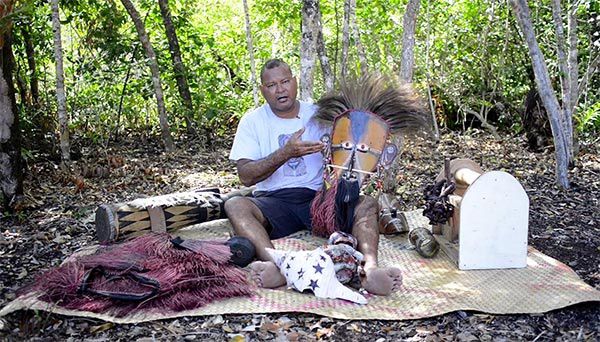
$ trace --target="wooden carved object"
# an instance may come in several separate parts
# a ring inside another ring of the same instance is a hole
[[[454,206],[454,212],[448,223],[440,225],[434,225],[433,232],[437,234],[443,234],[446,239],[450,241],[456,241],[458,238],[458,234],[460,226],[459,218],[460,212],[460,202],[469,185],[473,183],[483,172],[479,165],[473,161],[468,159],[456,159],[448,161],[438,175],[435,180],[437,182],[445,179],[454,183],[456,187],[452,194],[448,198],[449,202]]]
[[[137,199],[126,203],[100,205],[96,212],[95,222],[97,239],[102,243],[131,238],[151,232],[170,232],[187,226],[217,219],[226,218],[224,203],[227,199],[237,196],[250,196],[253,188],[246,188],[225,194],[220,194],[217,188],[211,189],[200,189],[193,191]]]

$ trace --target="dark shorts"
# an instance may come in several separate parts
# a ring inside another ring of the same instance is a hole
[[[287,236],[301,230],[306,229],[311,230],[310,207],[311,203],[317,191],[306,188],[287,188],[274,191],[264,192],[259,193],[250,198],[258,207],[269,223],[267,230],[271,239],[276,239]]]

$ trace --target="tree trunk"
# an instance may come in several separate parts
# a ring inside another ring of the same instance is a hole
[[[569,156],[569,160],[573,160],[573,146],[572,121],[574,106],[571,107],[572,100],[571,97],[571,75],[569,63],[567,56],[567,45],[564,32],[564,28],[562,16],[562,10],[560,0],[552,0],[552,11],[555,28],[559,76],[561,88],[562,100],[562,106],[561,117],[565,130],[565,138],[568,145]],[[577,72],[574,76],[577,78]],[[577,79],[575,81],[577,84]]]
[[[161,82],[159,69],[157,59],[153,48],[151,44],[143,22],[141,19],[139,14],[130,0],[120,0],[126,9],[135,25],[139,38],[145,50],[152,76],[152,81],[156,98],[162,137],[166,151],[170,152],[175,150],[175,148],[169,127]]]
[[[54,49],[56,68],[56,86],[57,108],[59,126],[61,157],[63,162],[70,162],[70,142],[68,125],[69,121],[67,116],[66,107],[66,96],[64,82],[63,57],[62,52],[61,32],[59,8],[59,0],[51,0],[52,14],[52,23],[54,35]]]
[[[352,9],[352,0],[344,0],[344,13],[342,35],[342,52],[341,61],[340,74],[341,78],[345,78],[348,70],[348,59],[350,39],[350,20]]]
[[[565,118],[565,122],[567,125],[567,135],[569,146],[570,160],[573,161],[575,150],[574,146],[578,145],[576,136],[573,129],[573,117],[575,113],[575,108],[577,104],[578,92],[579,73],[577,42],[577,16],[576,18],[577,5],[572,3],[572,8],[568,9],[567,17],[569,42],[568,47],[568,56],[567,67],[569,75],[568,79],[569,83],[568,89],[569,93],[568,111],[564,112],[570,114]]]
[[[10,212],[17,210],[22,199],[23,189],[23,178],[19,121],[16,105],[15,93],[12,76],[14,65],[14,59],[11,45],[10,26],[13,24],[8,20],[4,21],[5,17],[11,13],[13,5],[13,0],[0,0],[0,21],[5,27],[0,28],[0,32],[6,32],[0,35],[0,192],[3,202],[4,209]]]
[[[560,0],[552,0],[552,12],[555,29],[558,65],[559,76],[563,99],[563,103],[570,103],[569,94],[570,96],[569,87],[569,83],[568,79],[569,75],[568,71],[566,49],[566,42],[564,32],[564,27],[562,19],[562,12]],[[568,109],[568,106],[564,107]]]
[[[251,78],[253,93],[254,104],[256,108],[260,105],[260,101],[258,93],[258,83],[257,79],[255,62],[253,44],[252,36],[251,31],[251,26],[249,12],[247,0],[243,0],[244,11],[245,15],[246,34],[247,46],[248,50],[251,69]]]
[[[315,29],[317,34],[316,49],[320,60],[324,83],[325,89],[328,92],[332,91],[334,86],[335,80],[326,52],[322,29],[322,17],[319,4],[317,1],[317,8],[316,25]]]
[[[302,35],[300,57],[301,61],[300,82],[300,99],[310,102],[312,101],[314,76],[315,54],[316,43],[315,45],[316,31],[315,29],[316,23],[318,0],[303,0],[302,17]]]
[[[335,84],[335,80],[338,75],[339,58],[338,57],[340,52],[339,49],[340,42],[339,38],[340,28],[340,19],[338,5],[338,0],[334,0],[335,14],[335,38],[333,62],[333,68],[332,72]]]
[[[29,76],[30,88],[32,100],[34,107],[39,107],[39,83],[37,75],[34,46],[29,32],[29,27],[25,25],[21,27],[21,30],[23,37],[29,70]]]
[[[118,108],[117,115],[114,132],[114,137],[115,141],[119,139],[119,129],[121,120],[121,116],[123,107],[123,103],[127,86],[130,78],[132,66],[137,52],[137,45],[131,56],[128,66],[126,74],[121,91]]]
[[[428,103],[429,103],[432,120],[432,124],[434,131],[434,137],[436,144],[440,139],[439,127],[436,116],[436,109],[433,98],[431,89],[432,87],[432,83],[429,71],[430,69],[430,56],[429,51],[432,44],[431,26],[430,13],[430,4],[427,4],[426,11],[426,16],[425,20],[426,24],[426,36],[425,61],[425,74],[427,81],[427,85]]]
[[[420,4],[420,0],[409,0],[404,17],[403,22],[402,54],[400,70],[400,80],[407,83],[412,83],[414,71],[414,57],[415,35],[416,25]]]
[[[526,0],[510,0],[515,15],[527,44],[534,71],[536,84],[543,104],[547,111],[552,131],[555,149],[556,165],[556,176],[558,184],[565,189],[569,189],[568,170],[569,158],[568,143],[565,136],[565,129],[563,121],[561,119],[561,110],[556,96],[552,87],[545,60],[539,48],[533,28],[529,8]]]
[[[174,70],[178,90],[184,105],[187,111],[184,116],[185,121],[188,134],[193,135],[195,132],[193,125],[193,120],[192,118],[194,111],[191,95],[187,80],[187,73],[181,57],[181,53],[175,28],[173,24],[171,14],[169,8],[168,0],[158,0],[161,14],[165,28]]]
[[[19,96],[21,101],[21,105],[29,110],[30,107],[31,109],[32,104],[31,97],[30,97],[26,86],[22,76],[21,75],[20,67],[18,63],[15,62],[16,66],[15,79],[17,86]]]
[[[352,3],[350,7],[350,18],[349,18],[353,36],[355,44],[357,48],[357,53],[359,60],[361,73],[365,75],[368,71],[368,63],[365,51],[360,38],[360,33],[358,29],[358,25],[356,23],[356,12],[355,14],[356,6],[356,0],[351,0]]]

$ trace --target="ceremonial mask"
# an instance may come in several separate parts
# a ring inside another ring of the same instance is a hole
[[[379,166],[386,166],[392,163],[398,150],[394,144],[386,144],[390,131],[388,123],[380,117],[367,111],[359,110],[350,110],[334,118],[332,134],[324,139],[328,143],[329,162],[328,166],[332,167],[337,178],[341,177],[347,180],[356,180],[361,185],[365,175],[373,174]]]

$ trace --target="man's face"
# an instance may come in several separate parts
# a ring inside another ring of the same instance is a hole
[[[297,92],[297,82],[287,67],[283,66],[279,66],[274,68],[265,70],[262,77],[261,93],[275,114],[285,114],[291,112],[295,107]]]

